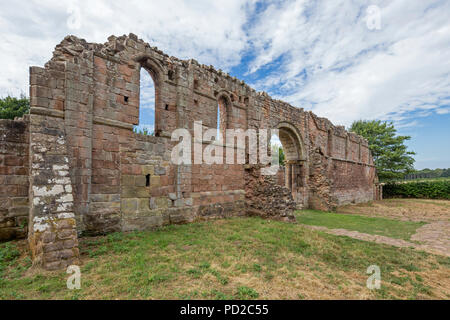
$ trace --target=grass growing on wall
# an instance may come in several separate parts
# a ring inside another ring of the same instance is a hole
[[[406,182],[388,183],[383,186],[383,197],[386,198],[398,197],[413,198],[443,199],[450,199],[450,180],[442,179],[444,180],[422,181],[416,182],[414,181],[410,182]]]

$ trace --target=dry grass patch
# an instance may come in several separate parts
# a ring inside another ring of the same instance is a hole
[[[338,213],[354,214],[377,217],[384,217],[408,221],[425,221],[429,222],[436,221],[450,221],[450,200],[444,200],[412,199],[387,199],[365,203],[348,205],[337,208]]]

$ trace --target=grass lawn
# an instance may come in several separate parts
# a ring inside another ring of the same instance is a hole
[[[303,210],[301,211],[297,211],[297,222],[308,225],[323,226],[332,229],[346,229],[359,232],[390,237],[399,239],[410,240],[410,237],[415,233],[416,229],[427,223],[423,222],[403,221],[374,217],[369,217],[351,214],[343,214],[311,210]]]
[[[407,248],[399,248],[331,235],[308,229],[301,225],[263,220],[258,218],[233,218],[182,225],[167,226],[156,231],[111,234],[107,236],[80,239],[82,266],[81,289],[72,291],[65,288],[68,275],[64,271],[52,272],[39,271],[32,268],[25,241],[16,241],[0,245],[0,298],[5,299],[255,299],[369,299],[398,298],[402,299],[429,298],[450,299],[448,275],[450,271],[450,258],[430,254]],[[376,264],[381,268],[381,290],[369,290],[366,286],[368,266]]]

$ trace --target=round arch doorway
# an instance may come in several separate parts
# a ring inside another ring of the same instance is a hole
[[[306,154],[301,135],[298,131],[292,124],[285,122],[280,122],[277,126],[279,143],[282,147],[284,154],[284,181],[285,187],[291,190],[292,195],[299,208],[303,207],[306,204],[307,198],[306,176],[307,178]]]

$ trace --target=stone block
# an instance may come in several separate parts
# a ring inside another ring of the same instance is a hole
[[[136,212],[138,208],[138,199],[130,198],[124,198],[126,199],[122,199],[121,204],[122,202],[121,208],[122,212],[126,214],[131,214]]]
[[[150,186],[153,187],[159,187],[161,184],[160,176],[151,176],[150,179]]]
[[[154,169],[155,176],[156,175],[165,175],[166,173],[166,169],[165,167],[157,166]]]
[[[170,200],[176,200],[177,198],[176,194],[174,193],[169,193],[168,196]]]

